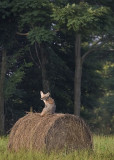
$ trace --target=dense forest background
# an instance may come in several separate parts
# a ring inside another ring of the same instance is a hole
[[[40,112],[44,106],[43,102],[40,99],[40,91],[42,90],[45,92],[50,91],[51,95],[54,99],[57,107],[56,112],[75,114],[75,100],[80,102],[77,104],[81,116],[89,125],[94,132],[99,133],[110,134],[114,133],[114,55],[114,4],[113,0],[92,0],[94,1],[87,0],[83,1],[75,0],[1,0],[0,3],[0,134],[8,133],[13,124],[21,117],[23,116],[32,109],[35,112]],[[81,69],[77,77],[78,68]],[[79,96],[79,99],[75,99]]]

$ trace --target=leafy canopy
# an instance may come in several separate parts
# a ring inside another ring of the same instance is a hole
[[[53,15],[52,16],[57,23],[59,27],[62,27],[67,26],[68,30],[72,30],[76,32],[81,32],[81,33],[85,31],[86,30],[93,30],[93,28],[97,30],[101,29],[105,31],[106,30],[106,26],[103,24],[105,23],[107,24],[108,23],[107,18],[108,20],[109,16],[111,13],[110,9],[107,7],[105,7],[101,6],[101,7],[89,5],[88,3],[81,2],[78,4],[68,4],[64,7],[62,8],[58,7],[54,7],[53,11]]]
[[[54,33],[51,29],[52,22],[52,18],[50,16],[52,13],[52,6],[49,0],[26,0],[28,1],[24,0],[17,1],[19,0],[14,0],[13,3],[13,9],[14,13],[18,13],[17,18],[18,16],[18,27],[19,31],[24,32],[28,32],[28,35],[27,37],[30,41],[33,45],[36,40],[39,43],[45,42],[49,42],[53,40]]]

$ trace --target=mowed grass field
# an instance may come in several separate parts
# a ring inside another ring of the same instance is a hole
[[[7,149],[8,138],[6,137],[0,137],[0,160],[114,160],[114,136],[98,136],[94,135],[93,139],[94,143],[94,150],[92,151],[76,151],[68,154],[64,151],[60,153],[51,153],[49,154],[36,152],[34,151],[25,151],[13,152],[9,152]]]

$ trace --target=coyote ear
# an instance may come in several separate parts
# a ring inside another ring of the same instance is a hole
[[[50,96],[50,93],[49,92],[45,95]]]
[[[41,98],[42,96],[43,98],[43,94],[44,95],[42,91],[40,91]]]

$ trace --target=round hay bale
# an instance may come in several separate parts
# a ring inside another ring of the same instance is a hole
[[[31,149],[51,151],[54,150],[60,150],[66,148],[71,150],[80,149],[87,149],[92,148],[93,143],[92,142],[92,136],[90,131],[88,127],[82,119],[76,116],[69,114],[60,114],[46,115],[42,118],[39,113],[30,113],[28,114],[22,118],[21,118],[16,122],[11,131],[9,138],[8,148],[11,150],[17,151],[20,149]]]

